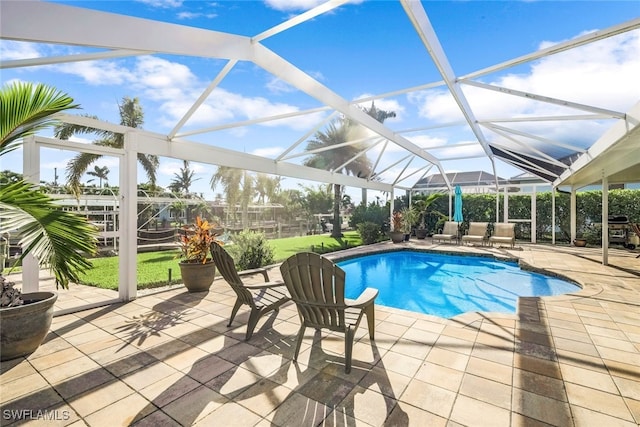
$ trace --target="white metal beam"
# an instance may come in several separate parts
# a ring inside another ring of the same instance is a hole
[[[91,61],[142,55],[154,53],[152,52],[121,49],[119,50],[111,50],[102,52],[83,54],[49,57],[44,57],[4,61],[0,61],[0,69],[17,68],[65,63],[74,62]]]
[[[517,96],[542,102],[590,112],[600,114],[607,115],[613,118],[625,119],[625,114],[620,112],[587,105],[550,97],[538,95],[532,93],[483,83],[471,80],[460,80],[461,83],[509,95]]]
[[[323,147],[311,150],[306,150],[302,152],[290,155],[285,157],[279,158],[279,160],[288,160],[288,159],[316,154],[321,152],[330,151],[342,147],[354,145],[364,141],[368,141],[377,138],[375,137],[364,137],[366,138],[361,138]]]
[[[167,137],[171,140],[175,137],[177,133],[192,116],[195,112],[204,102],[212,92],[233,68],[237,62],[236,60],[229,60],[227,63],[205,90],[198,98],[195,102],[169,133]]]
[[[335,111],[325,118],[313,128],[306,133],[293,144],[282,152],[275,160],[277,161],[284,160],[287,154],[294,150],[297,146],[303,142],[314,133],[331,120],[336,116],[339,112]]]
[[[442,76],[445,83],[468,124],[483,148],[488,157],[492,160],[493,154],[489,148],[488,143],[478,124],[474,114],[465,96],[456,80],[455,74],[442,47],[426,13],[420,1],[416,0],[401,0],[401,4],[432,59],[436,67]]]
[[[405,138],[393,132],[382,124],[356,106],[341,97],[323,85],[313,78],[262,45],[256,43],[254,53],[254,62],[269,72],[302,91],[341,112],[353,120],[381,136],[386,138],[408,151],[436,165],[444,176],[444,171],[438,159]]]
[[[328,171],[285,162],[279,162],[259,156],[222,148],[181,140],[168,141],[164,138],[151,135],[140,132],[139,145],[139,152],[161,156],[209,164],[220,165],[246,170],[281,176],[349,186],[359,188],[366,188],[381,191],[389,191],[391,186],[385,183],[370,181],[360,178],[336,173],[332,173]]]
[[[508,123],[517,122],[530,122],[565,121],[588,120],[600,120],[615,119],[619,118],[611,115],[599,114],[580,114],[576,115],[569,115],[547,116],[534,116],[514,117],[490,118],[478,121],[480,124],[491,123],[510,122]]]
[[[316,108],[298,111],[294,111],[277,115],[259,118],[241,121],[227,123],[220,125],[210,127],[182,133],[175,135],[177,137],[184,137],[189,136],[222,130],[246,126],[289,118],[331,110],[330,107],[319,107]]]
[[[12,40],[85,46],[98,48],[134,50],[211,58],[221,58],[243,60],[252,60],[251,39],[247,37],[180,25],[52,3],[46,2],[8,1],[2,3],[2,13],[0,17],[0,38]]]
[[[415,158],[415,156],[412,156],[407,162],[396,178],[393,183],[394,186],[399,182],[401,181],[401,178],[404,173],[409,166],[413,161]]]
[[[414,155],[410,154],[409,154],[404,157],[389,165],[385,168],[382,170],[375,173],[370,178],[374,178],[379,176],[390,169],[408,159]]]
[[[288,29],[314,18],[315,17],[330,11],[350,1],[348,0],[330,0],[315,7],[286,21],[267,30],[251,38],[252,42],[256,43],[273,36]]]
[[[378,141],[373,143],[349,159],[341,165],[335,168],[333,171],[340,171],[344,168],[349,164],[362,156],[382,142],[385,140],[383,138],[379,138]]]
[[[521,136],[548,144],[580,153],[586,152],[586,149],[569,144],[564,143],[535,135],[530,133],[513,129],[490,123],[486,123],[485,126],[494,130],[499,130],[508,133]]]

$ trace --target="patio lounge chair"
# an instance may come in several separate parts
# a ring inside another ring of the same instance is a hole
[[[514,223],[495,223],[493,235],[489,237],[489,242],[493,247],[493,243],[499,243],[509,244],[513,248],[515,244],[515,236]]]
[[[270,282],[267,270],[262,268],[241,271],[237,271],[232,257],[217,243],[212,243],[210,249],[215,265],[225,281],[229,284],[236,294],[237,298],[231,314],[230,320],[227,326],[231,326],[233,320],[241,306],[245,304],[250,306],[251,310],[249,317],[245,339],[246,341],[250,339],[258,321],[262,315],[272,311],[278,311],[281,305],[290,300],[283,282],[281,280]],[[262,274],[265,280],[265,284],[244,284],[241,278],[256,274]]]
[[[446,221],[441,234],[435,234],[431,237],[433,242],[438,241],[444,241],[449,242],[453,240],[458,241],[459,223],[452,221]]]
[[[488,224],[487,222],[470,222],[468,231],[466,235],[462,236],[462,243],[468,242],[471,243],[475,243],[480,242],[483,246],[487,240]]]
[[[297,359],[306,328],[327,329],[345,334],[345,372],[349,373],[351,369],[352,351],[354,336],[364,313],[367,317],[370,340],[374,339],[375,320],[374,309],[374,301],[378,294],[378,289],[366,288],[356,300],[344,299],[345,283],[345,272],[328,259],[314,253],[297,253],[283,262],[280,268],[284,281],[297,307],[301,323],[293,360]]]

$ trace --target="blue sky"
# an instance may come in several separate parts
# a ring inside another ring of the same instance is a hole
[[[346,5],[263,41],[264,45],[348,100],[437,81],[441,79],[399,3],[390,1],[364,1]],[[526,1],[435,1],[423,3],[456,75],[462,75],[584,34],[640,17],[640,2],[632,1]],[[82,111],[108,121],[118,122],[117,104],[124,96],[139,97],[145,112],[145,129],[166,134],[227,62],[220,60],[160,55],[2,70],[2,83],[15,79],[46,82],[71,95],[82,107]],[[482,81],[624,112],[640,99],[640,38],[638,30],[587,46],[578,52],[567,52],[484,77]],[[216,1],[147,0],[143,1],[72,1],[59,3],[250,36],[254,36],[319,3],[312,0]],[[319,102],[286,84],[250,62],[240,62],[182,131],[322,106]],[[324,112],[272,123],[243,127],[194,136],[190,140],[272,157],[287,148],[329,113]],[[379,107],[396,112],[398,117],[385,122],[395,131],[460,120],[459,112],[453,108],[449,94],[436,90],[400,95],[376,101]],[[468,94],[473,107],[490,118],[514,112],[561,113],[561,109],[517,101],[505,101],[497,95],[474,99],[472,87]],[[35,45],[1,40],[2,60],[85,52],[79,47]],[[423,147],[472,141],[473,135],[463,127],[406,134],[409,139]],[[583,146],[612,122],[561,127],[549,123],[546,134]],[[66,162],[74,153],[44,150],[40,179],[52,182],[54,167],[62,181]],[[479,159],[442,161],[447,171],[491,169],[488,160]],[[199,179],[193,189],[211,198],[214,192],[208,186],[213,167],[194,163]],[[182,164],[176,159],[162,159],[158,184],[166,186]],[[3,157],[0,169],[21,170],[21,152]],[[110,183],[117,185],[117,164],[111,159],[103,159],[96,164],[110,167]],[[497,161],[497,173],[506,178],[521,172],[513,167]],[[447,148],[433,151],[437,157],[448,158]],[[284,187],[296,187],[298,181],[285,178]],[[384,157],[388,162],[401,154],[390,151]],[[480,147],[468,147],[469,155],[477,154]],[[351,195],[358,201],[361,192],[355,190]]]

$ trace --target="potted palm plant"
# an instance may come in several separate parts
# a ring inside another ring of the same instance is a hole
[[[415,206],[418,211],[420,222],[416,230],[416,237],[419,239],[425,239],[429,233],[426,224],[427,215],[429,215],[429,208],[432,203],[441,195],[438,194],[431,194],[424,199],[415,201]]]
[[[390,237],[393,243],[399,243],[403,241],[404,237],[404,233],[402,229],[403,221],[402,213],[398,211],[394,211],[391,220],[391,226]]]
[[[55,276],[56,287],[68,288],[69,281],[77,282],[80,274],[92,267],[87,257],[96,252],[97,231],[85,218],[74,213],[65,211],[36,186],[24,180],[0,184],[0,220],[4,230],[10,230],[19,237],[22,249],[21,260],[30,253],[37,258],[41,266],[48,266]],[[57,113],[78,107],[69,96],[47,85],[17,82],[4,86],[0,91],[0,156],[18,148],[24,137],[32,135],[57,123],[53,116]],[[45,292],[23,293],[1,275],[5,265],[0,265],[0,281],[2,288],[0,299],[0,358],[4,361],[27,355],[35,351],[44,339],[50,327],[53,314],[53,306],[57,298],[57,292]]]
[[[181,260],[179,264],[184,285],[189,292],[199,292],[208,291],[215,277],[215,265],[209,255],[210,247],[211,243],[223,244],[217,238],[218,234],[216,225],[212,224],[197,215],[195,223],[183,227],[180,237],[181,255]]]
[[[417,222],[419,215],[418,211],[412,207],[407,207],[402,210],[401,214],[402,216],[402,226],[401,226],[404,236],[404,241],[409,241],[413,225]]]

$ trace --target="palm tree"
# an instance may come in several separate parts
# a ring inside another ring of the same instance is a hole
[[[329,150],[320,151],[303,161],[306,166],[359,176],[367,176],[371,174],[372,164],[366,156],[354,157],[367,148],[366,143],[360,142],[355,144],[345,145]],[[305,148],[310,151],[341,144],[349,141],[359,125],[344,117],[330,123],[326,131],[318,131]],[[332,237],[341,238],[340,219],[340,207],[342,199],[342,187],[334,183],[333,226]],[[395,113],[377,109],[373,102],[371,107],[363,110],[368,114],[381,122],[390,117],[395,117]],[[352,158],[356,158],[346,165],[342,166]]]
[[[108,181],[109,168],[106,166],[103,167],[95,166],[93,171],[89,171],[88,170],[87,175],[93,176],[99,179],[99,187],[102,188],[103,186],[103,180]],[[93,180],[89,180],[89,182],[91,181]]]
[[[210,181],[210,186],[214,192],[218,184],[222,185],[226,201],[229,209],[233,209],[233,219],[235,223],[235,207],[239,199],[242,176],[242,171],[231,167],[219,166],[215,173],[213,175]]]
[[[248,224],[248,206],[255,195],[254,179],[248,172],[243,170],[224,166],[219,166],[216,172],[212,177],[210,181],[211,188],[214,192],[217,185],[222,184],[228,206],[233,209],[233,219],[236,220],[235,206],[240,202],[242,215],[241,219],[243,228],[247,228]]]
[[[92,266],[85,255],[96,253],[97,232],[83,217],[63,210],[47,195],[29,182],[22,180],[0,184],[0,220],[5,230],[17,230],[23,250],[21,260],[30,252],[38,259],[41,265],[47,265],[54,274],[57,286],[68,288],[69,281],[79,282],[78,275]],[[24,137],[57,124],[52,115],[78,107],[69,96],[47,85],[15,82],[0,89],[0,156],[18,147]]]
[[[80,125],[66,123],[55,126],[55,137],[66,140],[75,135],[82,134],[94,134],[99,138],[93,142],[97,145],[118,148],[124,148],[124,134],[98,129]],[[80,190],[80,179],[92,164],[102,157],[98,154],[86,153],[79,153],[67,164],[67,178],[68,184],[77,194]],[[144,114],[138,98],[123,97],[122,103],[118,105],[121,125],[133,128],[141,128],[144,122]],[[159,165],[158,156],[138,153],[138,160],[146,173],[150,184],[155,185],[156,181],[156,172]],[[97,116],[84,116],[97,119]]]
[[[180,173],[174,173],[174,177],[172,181],[168,187],[171,191],[176,193],[183,192],[188,195],[191,185],[200,178],[194,179],[194,175],[195,171],[191,170],[189,165],[189,161],[183,159],[183,166],[184,167],[180,168]]]
[[[282,182],[282,177],[276,176],[270,176],[262,173],[258,173],[255,178],[255,190],[258,194],[258,202],[264,204],[268,201],[272,200],[280,190],[281,180]]]
[[[339,173],[357,173],[362,171],[371,169],[371,165],[368,158],[363,155],[340,170],[338,168],[367,147],[362,143],[356,143],[356,144],[341,146],[331,150],[320,151],[305,160],[304,165],[306,166],[335,171]],[[307,145],[306,149],[310,151],[328,147],[348,142],[350,138],[350,130],[352,126],[352,122],[346,118],[342,118],[330,123],[326,131],[318,131]],[[331,237],[341,238],[340,217],[340,209],[341,193],[342,189],[340,185],[334,183],[333,226]]]

